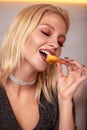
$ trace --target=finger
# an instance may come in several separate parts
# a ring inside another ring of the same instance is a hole
[[[87,79],[87,67],[84,66],[86,65],[83,65],[78,62],[73,60],[74,61],[70,61],[74,63],[72,64],[75,64],[77,72],[80,73],[81,76],[86,76]]]
[[[69,61],[64,60],[63,63],[66,67],[67,74],[70,74],[71,72],[76,70],[76,68],[75,64],[74,64]]]
[[[62,64],[58,64],[57,62],[56,66],[57,65],[56,71],[58,72],[58,77],[64,76],[63,75]]]
[[[80,64],[79,62],[71,58],[65,57],[65,60],[72,63],[73,64],[78,65],[76,66],[86,68],[85,65]]]
[[[71,63],[72,67],[72,70],[76,71],[81,73],[83,67],[84,70],[85,68],[85,66],[80,64],[80,63],[76,61],[73,59],[66,57],[65,56],[65,61]],[[86,70],[87,70],[87,69],[86,68]]]

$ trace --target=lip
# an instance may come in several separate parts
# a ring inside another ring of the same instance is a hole
[[[39,53],[41,57],[43,60],[44,61],[47,63],[46,59],[47,57],[47,55],[54,55],[55,57],[55,55],[54,51],[53,51],[49,49],[42,49],[42,47],[39,51]],[[41,54],[41,52],[42,52],[42,53]]]
[[[44,51],[48,53],[46,54],[56,55],[54,51],[49,49],[40,49],[39,52],[42,51]]]

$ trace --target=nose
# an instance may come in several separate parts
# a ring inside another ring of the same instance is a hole
[[[55,42],[50,42],[50,47],[54,49],[54,50],[58,49],[59,45],[58,47],[58,42],[54,41]]]
[[[55,48],[53,49],[57,49],[59,47],[58,44],[58,38],[55,34],[53,37],[52,36],[50,40],[49,38],[49,43],[50,47]]]

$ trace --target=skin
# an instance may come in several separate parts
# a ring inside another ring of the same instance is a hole
[[[58,85],[58,97],[59,101],[60,115],[60,122],[59,127],[60,129],[58,130],[63,130],[65,128],[68,130],[74,130],[75,126],[74,125],[73,117],[72,108],[72,98],[74,94],[82,82],[86,80],[87,78],[87,68],[83,67],[82,65],[77,62],[73,60],[68,58],[69,59],[64,60],[63,62],[67,67],[67,73],[65,76],[62,71],[62,66],[61,64],[57,64],[58,66],[57,70],[58,74],[57,73]],[[81,76],[81,73],[83,69],[85,74]]]
[[[33,68],[34,70],[39,71],[44,71],[46,68],[48,64],[45,62],[44,61],[41,56],[39,52],[40,49],[45,50],[49,52],[50,51],[52,51],[52,53],[58,56],[60,56],[62,49],[60,45],[58,45],[58,40],[59,38],[57,37],[61,36],[61,38],[64,37],[60,35],[64,35],[65,37],[65,31],[66,27],[64,22],[57,14],[47,13],[42,19],[40,23],[39,24],[39,25],[31,34],[27,39],[26,41],[25,50],[26,50],[25,55],[26,60],[27,58],[28,64],[30,64]],[[49,20],[47,20],[47,16],[50,20],[51,22],[49,25]],[[31,49],[29,51],[29,48],[33,48]],[[45,34],[43,33],[47,33],[47,35]],[[52,15],[53,17],[50,16]],[[54,16],[54,20],[53,18]],[[50,36],[47,36],[48,35]]]
[[[39,24],[33,32],[27,37],[25,45],[25,50],[24,55],[25,59],[22,62],[22,66],[19,71],[14,71],[14,74],[17,78],[22,80],[26,82],[29,82],[33,80],[37,77],[38,72],[44,71],[47,68],[48,64],[40,53],[39,50],[44,50],[59,57],[62,51],[62,47],[59,42],[59,39],[63,39],[62,40],[61,44],[63,45],[65,40],[66,34],[66,27],[65,23],[61,17],[56,14],[52,13],[46,13],[42,18]],[[62,70],[62,66],[61,64],[57,64],[57,71],[58,89],[58,96],[60,113],[60,117],[59,130],[74,130],[74,124],[72,110],[72,100],[71,102],[74,93],[78,87],[78,86],[82,81],[86,79],[86,77],[84,76],[80,76],[81,71],[79,70],[82,66],[76,62],[74,63],[75,65],[75,69],[73,72],[71,65],[72,64],[73,64],[70,59],[65,59],[64,58],[63,63],[67,67],[68,71],[67,76],[63,75]],[[22,87],[16,84],[9,80],[4,86],[9,100],[17,120],[23,129],[24,130],[31,130],[35,128],[39,121],[39,110],[37,101],[35,97],[36,87],[36,85],[26,87]],[[78,67],[78,71],[77,70]]]

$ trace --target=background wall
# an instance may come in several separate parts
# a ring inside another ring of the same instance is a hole
[[[67,9],[69,11],[71,22],[71,24],[69,32],[67,35],[67,40],[65,45],[63,49],[63,53],[62,53],[61,57],[71,57],[75,59],[81,63],[87,66],[87,60],[86,56],[87,50],[87,5],[61,5],[59,4],[57,5]],[[0,44],[2,43],[4,36],[5,33],[13,19],[18,13],[22,8],[29,5],[29,3],[0,3]],[[86,126],[87,120],[87,86],[87,82],[83,83],[74,96],[75,100],[76,110],[76,120],[78,128],[78,130],[87,130],[87,124]]]

